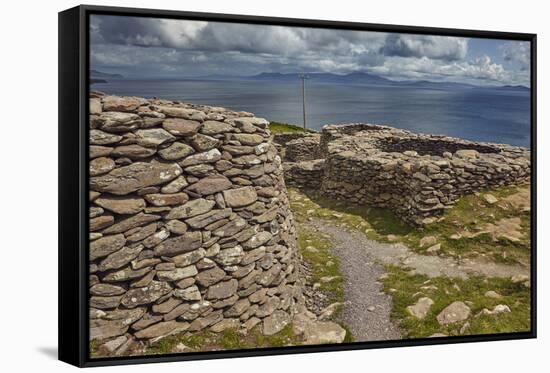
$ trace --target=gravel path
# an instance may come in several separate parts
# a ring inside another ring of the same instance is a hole
[[[392,297],[382,292],[382,286],[377,280],[385,271],[383,266],[374,262],[372,257],[365,248],[366,243],[362,234],[353,234],[341,228],[318,221],[313,221],[312,226],[319,231],[330,235],[334,244],[333,252],[339,259],[341,264],[340,269],[344,282],[345,303],[341,316],[343,321],[350,329],[356,341],[376,341],[401,339],[399,328],[391,322],[390,317],[392,306]]]
[[[378,279],[385,271],[384,265],[389,264],[410,268],[412,273],[421,274],[431,277],[445,276],[465,279],[472,275],[479,275],[487,277],[500,277],[504,278],[516,275],[530,275],[530,270],[528,266],[503,264],[485,261],[480,259],[472,260],[465,259],[459,262],[455,259],[447,257],[431,256],[417,254],[401,243],[389,244],[370,240],[360,232],[347,230],[323,220],[315,219],[308,223],[318,231],[330,235],[334,244],[333,252],[339,259],[341,263],[340,270],[344,280],[345,303],[342,313],[342,321],[349,326],[357,341],[387,340],[400,339],[400,333],[398,327],[391,322],[390,317],[392,306],[392,298],[383,292]]]

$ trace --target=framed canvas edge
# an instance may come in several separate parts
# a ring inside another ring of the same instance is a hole
[[[537,338],[536,221],[536,146],[537,108],[536,75],[536,34],[510,32],[380,24],[257,16],[86,5],[81,5],[59,13],[59,124],[59,205],[58,224],[59,240],[58,247],[59,309],[58,320],[59,360],[81,367],[89,367],[130,364],[214,359],[369,349],[512,340]],[[88,206],[88,134],[87,123],[89,83],[89,17],[93,14],[172,18],[303,27],[310,27],[418,34],[429,34],[528,41],[531,46],[531,268],[531,330],[527,332],[458,336],[438,338],[423,338],[389,341],[357,342],[342,344],[188,353],[151,356],[138,356],[114,358],[90,358],[89,350],[88,281],[88,235],[87,228],[89,221],[87,212]],[[61,32],[66,23],[72,24],[78,35],[68,35]],[[66,157],[69,150],[78,152],[78,156]],[[70,127],[78,123],[77,132]],[[69,71],[72,78],[65,77]],[[75,242],[78,247],[75,254]],[[75,208],[78,216],[74,216]]]

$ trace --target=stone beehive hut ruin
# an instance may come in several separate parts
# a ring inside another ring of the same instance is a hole
[[[303,303],[298,273],[299,269],[295,233],[284,182],[281,161],[272,142],[267,122],[248,113],[230,111],[223,108],[191,105],[162,100],[109,96],[93,92],[90,104],[90,289],[90,339],[103,344],[112,354],[127,354],[129,349],[180,332],[193,332],[208,328],[213,331],[235,328],[250,329],[258,324],[265,335],[275,334],[288,323],[297,306]]]
[[[390,208],[406,221],[419,225],[431,222],[446,209],[452,207],[459,197],[489,187],[520,184],[530,180],[530,153],[528,149],[499,144],[473,142],[445,136],[418,134],[386,126],[363,124],[356,124],[324,126],[320,137],[307,136],[303,139],[294,139],[286,143],[285,174],[287,184],[320,190],[324,195],[357,203]]]

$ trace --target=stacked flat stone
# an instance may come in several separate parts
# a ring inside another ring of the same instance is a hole
[[[323,127],[318,152],[325,162],[315,161],[316,165],[322,165],[322,178],[318,168],[312,167],[312,161],[285,164],[285,176],[288,184],[303,187],[313,186],[327,196],[356,203],[389,208],[406,221],[416,225],[428,223],[454,205],[461,196],[479,191],[485,188],[509,185],[519,185],[530,181],[530,151],[525,148],[501,144],[475,142],[444,136],[418,134],[386,126],[356,123],[347,125],[328,125]],[[323,182],[318,185],[319,177]]]
[[[313,135],[300,138],[292,140],[286,143],[284,156],[283,161],[287,162],[296,162],[312,160],[318,159],[322,158],[320,150],[320,135]]]
[[[264,334],[270,335],[280,331],[303,304],[295,231],[284,182],[281,160],[273,143],[267,121],[245,112],[235,112],[223,108],[188,104],[164,100],[109,96],[94,91],[91,95],[89,124],[90,128],[90,230],[89,271],[90,339],[98,343],[112,355],[140,354],[144,345],[176,333],[195,332],[208,328],[216,333],[231,328],[247,330],[259,325]]]

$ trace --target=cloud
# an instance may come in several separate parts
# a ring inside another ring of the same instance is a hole
[[[484,56],[464,61],[456,61],[449,63],[440,60],[430,59],[426,57],[418,58],[393,57],[386,60],[384,64],[373,68],[373,72],[384,75],[406,80],[415,79],[423,79],[443,81],[458,81],[476,84],[482,83],[491,84],[521,84],[528,85],[529,79],[528,73],[518,73],[505,69],[501,64],[495,63],[489,56],[485,55]]]
[[[463,38],[453,37],[435,36],[390,34],[380,52],[387,56],[412,57],[424,57],[449,61],[459,60],[464,59],[467,53],[468,47],[467,39]]]
[[[127,76],[140,77],[197,76],[215,74],[238,75],[251,75],[263,72],[318,72],[347,73],[360,71],[376,73],[391,79],[418,79],[452,81],[466,81],[474,83],[529,84],[528,70],[529,52],[528,46],[513,42],[502,45],[501,50],[505,62],[514,62],[503,65],[495,62],[491,56],[484,56],[474,59],[468,56],[468,45],[471,39],[452,37],[394,34],[373,32],[227,23],[112,16],[92,16],[90,32],[91,40],[91,61],[94,68],[111,68]],[[514,64],[522,64],[528,66],[520,71]]]
[[[529,69],[530,65],[530,42],[525,42],[513,41],[505,44],[500,47],[504,60],[510,62],[517,62],[522,70]]]

